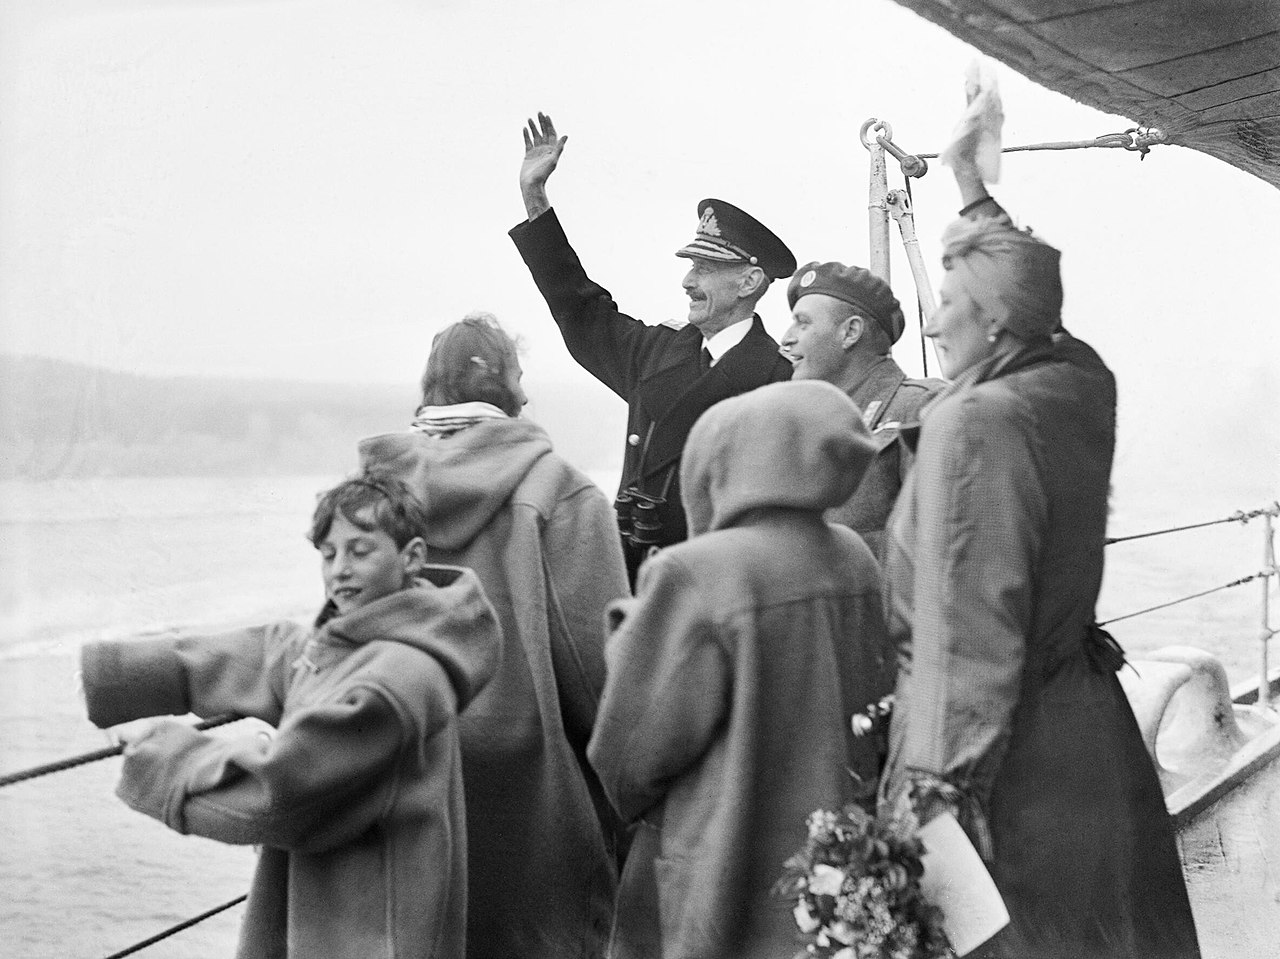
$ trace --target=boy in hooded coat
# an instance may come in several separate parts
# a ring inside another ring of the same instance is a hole
[[[653,556],[640,570],[636,598],[613,607],[606,656],[609,676],[588,755],[618,813],[638,827],[620,884],[611,955],[624,959],[647,957],[774,959],[797,951],[796,931],[788,906],[770,894],[785,861],[804,842],[806,816],[818,807],[837,808],[873,788],[877,762],[873,744],[850,734],[850,717],[892,689],[894,663],[882,617],[879,569],[869,548],[853,530],[823,521],[823,510],[848,500],[876,452],[856,406],[838,389],[822,381],[772,384],[715,405],[697,421],[685,448],[680,480],[692,537]]]
[[[463,959],[466,900],[465,820],[456,715],[483,688],[497,668],[501,645],[495,614],[470,570],[424,564],[421,507],[401,484],[363,478],[342,484],[320,501],[311,538],[322,554],[328,599],[313,630],[286,621],[215,635],[87,644],[81,655],[89,719],[102,728],[149,716],[234,713],[273,724],[275,736],[212,737],[176,720],[159,720],[125,732],[125,763],[117,793],[127,804],[181,833],[262,846],[240,935],[238,959],[346,959],[353,956],[393,959]]]

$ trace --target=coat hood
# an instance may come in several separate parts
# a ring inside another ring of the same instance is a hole
[[[530,421],[519,419],[497,419],[481,422],[446,438],[435,438],[418,431],[390,433],[364,439],[358,444],[362,468],[391,471],[424,499],[428,515],[427,548],[459,550],[471,543],[508,501],[515,490],[537,461],[553,450],[545,430]]]
[[[820,511],[842,504],[854,493],[877,450],[855,404],[840,390],[827,382],[807,380],[769,384],[714,405],[697,420],[686,442],[681,467],[682,496],[691,536],[730,526],[750,510],[769,507]]]
[[[448,676],[458,698],[459,712],[476,696],[496,673],[501,657],[501,630],[495,613],[474,572],[461,567],[427,565],[415,584],[338,617],[330,600],[319,616],[317,640],[361,645],[371,641],[397,642],[425,652],[440,664]]]

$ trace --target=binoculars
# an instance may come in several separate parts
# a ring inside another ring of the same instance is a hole
[[[619,530],[623,538],[636,547],[661,546],[662,542],[663,523],[657,510],[667,502],[664,497],[646,494],[631,486],[618,494],[614,504]]]

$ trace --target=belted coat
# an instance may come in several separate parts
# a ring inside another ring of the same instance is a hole
[[[628,404],[628,424],[620,491],[631,487],[665,500],[658,508],[661,531],[658,545],[669,545],[687,538],[687,524],[680,497],[679,464],[685,440],[696,419],[713,404],[765,384],[791,379],[791,364],[779,354],[779,346],[756,315],[748,335],[705,371],[701,363],[702,335],[696,327],[651,326],[621,312],[607,290],[589,278],[553,210],[548,211],[511,229],[510,234],[548,305],[570,353],[578,363]],[[628,549],[628,563],[633,572],[641,557]]]
[[[913,786],[952,804],[987,858],[1012,920],[979,954],[1020,959],[1197,959],[1199,949],[1171,824],[1155,769],[1114,669],[1119,665],[1092,623],[1101,580],[1115,430],[1115,379],[1091,347],[1062,333],[1055,340],[991,358],[965,371],[929,406],[921,427],[916,460],[890,521],[884,568],[888,626],[901,654],[882,804],[898,810]]]

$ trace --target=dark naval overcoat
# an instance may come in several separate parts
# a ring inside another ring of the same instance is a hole
[[[878,452],[858,489],[846,503],[827,512],[826,519],[850,527],[861,535],[878,558],[883,560],[884,530],[910,465],[911,453],[899,439],[901,428],[918,424],[921,410],[945,384],[941,379],[909,379],[892,357],[886,355],[871,370],[861,383],[848,394],[862,412],[864,423],[872,433]]]
[[[657,545],[666,546],[687,539],[686,519],[680,502],[679,461],[688,432],[701,413],[719,401],[768,383],[790,379],[791,367],[757,315],[747,336],[722,356],[713,368],[702,369],[702,335],[696,327],[651,326],[621,312],[607,290],[589,278],[552,209],[511,229],[510,234],[551,311],[571,355],[583,367],[628,404],[628,424],[620,491],[632,488],[665,501],[656,509],[661,528]],[[644,553],[625,544],[632,575]]]

